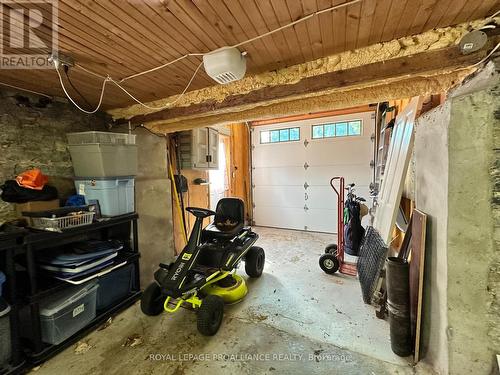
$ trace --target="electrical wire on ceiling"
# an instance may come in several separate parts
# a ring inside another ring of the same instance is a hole
[[[203,65],[203,62],[200,62],[200,63],[194,72],[191,78],[188,83],[185,87],[184,89],[174,101],[170,102],[165,105],[157,107],[150,106],[142,102],[134,96],[127,90],[117,82],[111,78],[111,82],[121,89],[124,92],[135,101],[139,104],[140,104],[149,109],[157,110],[158,109],[164,109],[169,107],[173,105],[179,101],[184,95],[190,86],[202,65]]]
[[[67,65],[63,65],[64,72],[67,80],[70,85],[75,92],[80,96],[87,105],[89,107],[91,107],[92,106],[86,98],[75,86],[72,82],[69,73],[69,68]]]
[[[69,94],[64,84],[59,68],[59,62],[56,58],[52,62],[59,78],[60,83],[63,90],[68,99],[81,111],[85,113],[90,114],[96,113],[99,109],[101,107],[104,95],[106,84],[111,80],[110,76],[103,79],[103,81],[99,101],[95,109],[90,111],[83,108],[79,106],[76,102]]]
[[[470,66],[462,68],[462,69],[466,69],[474,67],[480,65],[488,60],[500,47],[500,42],[496,44],[496,45],[485,57],[476,63]]]
[[[53,97],[49,95],[35,91],[17,86],[2,82],[0,82],[0,85],[22,91],[34,94],[45,97],[49,99],[52,99]]]

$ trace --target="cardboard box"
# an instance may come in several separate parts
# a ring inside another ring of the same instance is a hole
[[[16,213],[19,218],[22,218],[22,212],[32,212],[48,210],[52,209],[59,208],[59,199],[56,199],[48,201],[33,201],[25,203],[19,204],[15,204]]]

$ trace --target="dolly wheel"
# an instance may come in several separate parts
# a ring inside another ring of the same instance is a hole
[[[163,303],[162,299],[161,290],[159,286],[156,282],[153,282],[145,289],[142,295],[141,300],[141,309],[144,314],[150,316],[155,316],[160,314],[163,310]]]
[[[340,265],[340,263],[338,259],[332,254],[325,254],[320,257],[319,262],[320,267],[325,273],[329,274],[333,274],[339,269]]]
[[[334,254],[336,253],[338,248],[337,244],[330,244],[325,247],[325,254]]]
[[[202,334],[206,336],[212,336],[216,334],[219,329],[222,322],[224,306],[224,302],[222,298],[218,296],[214,295],[208,295],[203,299],[200,307],[197,313],[197,325],[198,331]]]
[[[256,246],[250,248],[245,257],[245,270],[248,276],[253,278],[257,278],[261,276],[264,268],[265,260],[265,254],[264,250],[260,247],[254,247]]]

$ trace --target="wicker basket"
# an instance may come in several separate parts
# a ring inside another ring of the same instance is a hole
[[[31,217],[31,226],[37,229],[53,231],[61,231],[65,229],[91,224],[94,218],[95,212],[85,212],[56,218],[38,217]]]

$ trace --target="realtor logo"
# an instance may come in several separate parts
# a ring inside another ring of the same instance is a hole
[[[53,69],[48,57],[53,53],[57,53],[58,47],[58,13],[57,0],[42,0],[22,1],[0,0],[0,20],[1,28],[0,39],[0,69]]]

